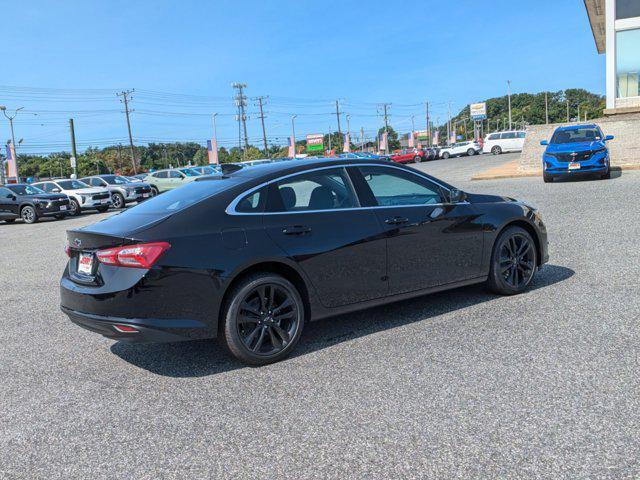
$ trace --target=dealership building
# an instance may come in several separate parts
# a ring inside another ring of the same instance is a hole
[[[606,55],[606,115],[640,112],[640,0],[584,0],[595,42],[598,53]]]

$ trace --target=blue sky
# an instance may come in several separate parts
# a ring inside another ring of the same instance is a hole
[[[67,119],[73,115],[80,148],[127,141],[126,124],[115,91],[134,88],[132,123],[135,142],[192,140],[203,142],[212,135],[210,113],[218,112],[218,138],[229,147],[238,142],[231,82],[246,82],[248,96],[268,95],[266,124],[270,142],[281,142],[290,132],[290,114],[297,113],[296,136],[337,129],[333,101],[339,99],[354,131],[374,132],[381,124],[376,103],[390,102],[391,123],[398,131],[409,131],[413,114],[417,129],[424,128],[424,101],[430,100],[433,119],[445,120],[448,101],[456,112],[470,102],[506,94],[506,79],[511,80],[513,92],[533,92],[578,87],[604,94],[604,57],[597,54],[583,3],[565,0],[528,2],[486,1],[307,2],[303,1],[109,1],[10,2],[3,6],[2,85],[22,88],[0,87],[0,103],[10,108],[26,106],[16,121],[16,136],[25,140],[21,151],[40,152],[68,149]],[[249,101],[249,136],[258,144],[261,132],[253,101]],[[3,143],[10,135],[6,120],[0,124]]]

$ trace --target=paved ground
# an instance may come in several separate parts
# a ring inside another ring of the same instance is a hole
[[[608,478],[638,478],[640,474],[639,286],[640,172],[624,172],[611,180],[545,184],[539,178],[470,182],[469,178],[480,169],[513,159],[508,156],[452,159],[419,166],[466,190],[516,196],[539,206],[550,230],[551,263],[541,271],[531,292],[510,299],[491,295],[479,287],[467,288],[310,324],[294,357],[266,368],[246,368],[226,358],[210,341],[137,347],[114,343],[71,325],[58,310],[57,281],[64,264],[64,229],[99,220],[99,215],[33,225],[0,225],[0,289],[0,478]]]

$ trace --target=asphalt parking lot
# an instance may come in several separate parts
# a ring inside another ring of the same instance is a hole
[[[539,208],[549,230],[550,263],[540,271],[530,292],[514,297],[497,297],[478,285],[309,324],[293,357],[263,368],[247,368],[230,359],[209,341],[156,345],[129,345],[113,342],[72,325],[58,309],[58,280],[65,263],[65,230],[94,222],[110,214],[89,214],[63,221],[43,221],[34,225],[0,224],[0,319],[0,478],[638,478],[640,471],[640,378],[639,374],[640,239],[640,171],[623,171],[607,181],[590,180],[544,184],[541,177],[470,182],[472,173],[514,159],[514,155],[448,159],[417,166],[467,191],[503,194],[525,200]]]

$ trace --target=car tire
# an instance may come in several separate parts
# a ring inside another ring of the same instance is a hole
[[[502,151],[501,147],[496,145],[497,146],[492,147],[491,149],[491,153],[494,155],[499,155],[503,152]]]
[[[116,209],[120,209],[125,208],[126,205],[124,197],[121,193],[117,192],[116,192],[112,194],[112,199],[113,207]]]
[[[548,174],[545,172],[543,172],[543,179],[544,183],[552,183],[553,181],[553,176]]]
[[[70,198],[69,213],[69,214],[73,216],[77,216],[81,214],[81,210],[80,205],[78,202],[75,198]]]
[[[467,152],[467,156],[472,156],[476,154],[474,153],[476,153],[474,149],[468,149]]]
[[[108,211],[109,207],[108,205],[106,206],[104,206],[96,207],[96,210],[100,213],[104,213]]]
[[[448,159],[450,156],[449,152],[445,152],[442,154],[442,158],[444,159]]]
[[[609,167],[606,172],[599,178],[603,179],[611,179],[611,171]]]
[[[418,155],[417,154],[414,158],[414,163],[420,163],[422,161],[422,157]]]
[[[20,211],[20,214],[23,221],[28,224],[32,224],[38,222],[38,216],[35,208],[29,205],[25,205]]]
[[[261,272],[252,274],[244,278],[235,285],[226,297],[219,338],[232,356],[244,363],[255,366],[264,365],[282,360],[295,348],[304,326],[305,306],[301,296],[296,287],[284,277],[270,272]]]
[[[527,289],[535,275],[537,267],[537,256],[536,245],[530,234],[521,227],[511,226],[502,231],[495,242],[492,253],[488,284],[489,290],[502,295],[512,295],[520,293]]]
[[[158,195],[159,193],[158,189],[154,185],[150,186],[151,192],[152,197],[154,197]]]

